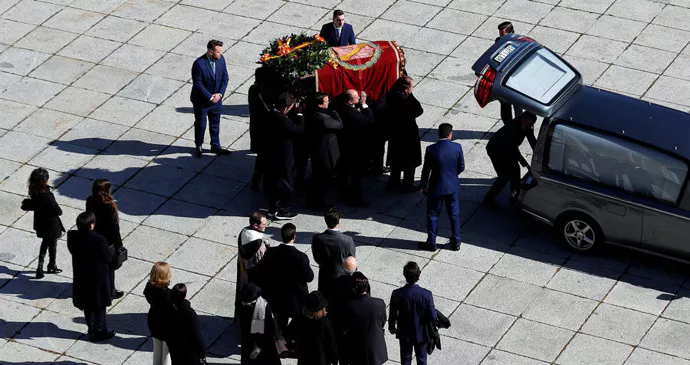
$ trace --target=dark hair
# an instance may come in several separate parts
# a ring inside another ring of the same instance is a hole
[[[498,30],[504,30],[508,33],[514,33],[514,28],[511,22],[507,21],[504,21],[498,25]]]
[[[223,42],[218,40],[213,39],[208,42],[207,47],[208,50],[215,49],[215,47],[223,47]]]
[[[413,79],[409,76],[402,76],[396,80],[393,85],[391,89],[391,92],[400,94],[404,94],[405,90],[409,89],[412,85]]]
[[[368,279],[363,273],[359,272],[352,273],[352,277],[354,281],[354,289],[356,293],[360,295],[366,293],[370,291],[370,287]]]
[[[90,211],[86,211],[79,214],[76,220],[77,230],[80,232],[87,232],[91,229],[91,225],[95,224],[96,220],[95,214]]]
[[[175,284],[171,290],[170,297],[171,295],[171,302],[176,303],[180,302],[185,299],[187,292],[187,288],[185,284],[183,283],[177,283],[179,284]]]
[[[261,220],[264,218],[266,218],[266,216],[263,212],[259,211],[255,211],[250,215],[249,220],[250,225],[259,224],[261,224]]]
[[[296,98],[290,93],[288,92],[284,92],[279,95],[278,96],[276,103],[276,108],[280,110],[281,109],[285,108],[295,103],[296,102]]]
[[[421,273],[421,271],[417,263],[413,261],[409,261],[404,267],[403,272],[403,274],[407,282],[411,284],[415,283],[419,280]]]
[[[451,124],[447,123],[442,123],[441,125],[440,123],[438,130],[438,134],[439,138],[447,138],[451,135],[453,128]]]
[[[537,118],[535,114],[527,111],[524,111],[521,116],[521,119],[524,118],[531,120],[532,122],[536,122]]]
[[[316,92],[314,95],[314,97],[313,102],[315,107],[323,103],[323,101],[327,96],[328,98],[328,94],[323,92]]]
[[[296,238],[296,226],[291,223],[287,223],[281,227],[281,233],[282,241],[283,243],[287,243]]]
[[[111,182],[107,179],[102,178],[95,180],[92,186],[92,197],[100,199],[101,203],[109,204],[112,206],[115,212],[115,216],[119,221],[118,214],[118,208],[111,193]]]
[[[34,198],[48,189],[49,174],[47,170],[43,168],[38,168],[33,170],[28,180],[28,192],[30,197]]]
[[[332,206],[328,208],[327,208],[324,214],[324,218],[327,225],[327,227],[332,229],[336,227],[339,223],[341,218],[341,213],[337,207],[333,206]]]
[[[334,10],[333,14],[333,18],[335,18],[339,16],[344,15],[344,12],[342,10],[338,9]]]

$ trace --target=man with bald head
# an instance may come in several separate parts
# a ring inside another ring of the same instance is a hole
[[[355,283],[353,275],[358,270],[357,261],[354,256],[348,256],[343,262],[343,269],[344,273],[335,279],[333,283],[331,298],[329,302],[328,311],[331,318],[332,325],[336,334],[336,339],[338,343],[338,352],[340,360],[340,364],[351,364],[347,356],[347,345],[343,334],[344,320],[344,310],[346,303],[356,297],[355,288]]]
[[[344,126],[344,132],[339,137],[339,143],[341,151],[341,171],[343,178],[343,191],[349,205],[359,207],[365,207],[369,204],[362,199],[362,179],[366,171],[369,154],[369,146],[372,141],[372,137],[374,122],[373,113],[366,103],[367,95],[363,90],[360,95],[356,90],[348,89],[344,93],[342,106],[340,112]]]

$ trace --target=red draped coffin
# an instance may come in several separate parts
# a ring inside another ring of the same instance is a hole
[[[323,91],[335,97],[348,89],[353,89],[359,92],[363,90],[367,93],[368,98],[372,100],[379,100],[393,84],[395,80],[404,74],[405,64],[404,53],[394,41],[375,41],[359,44],[332,48],[330,61],[322,68],[316,72],[316,85],[317,91]]]

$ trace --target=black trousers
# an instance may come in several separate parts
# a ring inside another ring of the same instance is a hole
[[[267,167],[268,165],[267,158],[265,153],[258,153],[255,161],[254,170],[251,182],[252,189],[258,190],[259,187],[266,174]]]
[[[414,181],[415,168],[408,168],[403,170],[398,167],[392,166],[391,167],[389,182],[388,181],[389,186],[396,186],[400,184],[401,173],[405,173],[402,182],[402,187],[411,187]]]
[[[412,351],[414,347],[414,349],[416,360],[417,365],[427,365],[427,343],[412,343],[400,338],[399,342],[401,348],[400,352],[402,365],[411,365],[412,355]]]
[[[272,172],[266,176],[269,181],[268,186],[271,186],[268,190],[269,204],[271,210],[280,213],[286,213],[291,211],[294,192],[295,177],[294,172],[286,174],[282,176],[277,175]]]
[[[335,199],[335,174],[335,169],[332,169],[312,163],[311,185],[307,197],[307,205],[316,208],[323,208],[334,203]]]
[[[43,237],[42,240],[39,252],[39,267],[42,269],[46,253],[47,251],[49,256],[49,260],[48,267],[56,267],[56,258],[57,238],[51,238]]]
[[[107,327],[106,318],[106,308],[99,309],[84,309],[85,318],[89,333],[94,334],[100,333],[108,331]]]
[[[511,159],[507,159],[499,154],[488,152],[493,166],[498,176],[487,193],[484,199],[484,203],[492,202],[505,186],[508,183],[510,183],[511,192],[520,188],[520,167],[518,161]]]

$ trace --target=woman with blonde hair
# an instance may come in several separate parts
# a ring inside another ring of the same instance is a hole
[[[123,246],[119,224],[118,207],[111,193],[111,184],[109,179],[101,178],[94,181],[92,188],[92,195],[87,198],[86,203],[86,210],[94,213],[96,217],[96,224],[94,230],[97,233],[105,237],[109,245],[113,246],[116,255]],[[113,290],[113,299],[121,298],[125,293],[116,289],[114,282],[114,271],[118,268],[114,267],[111,270],[111,286]]]
[[[151,305],[148,315],[148,325],[152,338],[154,346],[153,361],[153,365],[171,365],[171,360],[167,341],[169,340],[170,326],[174,316],[174,311],[171,299],[171,291],[169,287],[171,276],[171,271],[168,263],[159,261],[152,266],[149,277],[144,292],[147,302]]]
[[[38,266],[36,272],[36,278],[40,279],[44,277],[43,265],[45,256],[47,251],[49,255],[49,261],[46,272],[56,274],[63,271],[56,266],[56,251],[58,238],[61,236],[65,229],[59,217],[63,212],[57,203],[53,194],[48,186],[49,174],[47,170],[43,168],[34,169],[29,177],[28,186],[29,199],[25,199],[22,203],[21,209],[27,211],[34,211],[33,227],[37,236],[42,239],[39,253]]]

